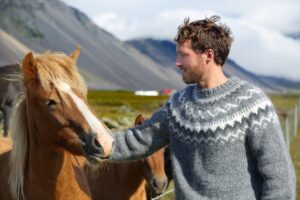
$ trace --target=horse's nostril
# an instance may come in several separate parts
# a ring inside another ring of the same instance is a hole
[[[155,178],[153,181],[153,186],[154,188],[158,188],[158,184]]]
[[[98,140],[97,141],[97,137],[96,136],[93,140],[93,145],[96,147],[100,147],[101,149],[101,146]]]
[[[167,188],[168,184],[168,180],[166,179],[167,180],[163,181],[163,190],[165,190]]]
[[[154,178],[152,182],[153,188],[157,188],[155,189],[161,191],[165,190],[165,189],[167,185],[167,181],[165,180],[162,181],[155,179]]]

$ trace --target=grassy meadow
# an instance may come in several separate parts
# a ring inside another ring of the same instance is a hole
[[[167,102],[168,96],[135,96],[133,92],[129,91],[89,91],[88,98],[89,103],[92,107],[98,118],[102,119],[105,122],[107,122],[112,125],[107,124],[111,128],[118,129],[127,128],[132,126],[137,115],[142,114],[146,117],[149,117],[154,111],[162,106]]]
[[[300,125],[298,122],[298,126],[297,135],[293,138],[292,139],[290,145],[290,154],[295,168],[297,180],[297,191],[296,200],[300,200]],[[300,95],[272,95],[270,96],[272,100],[272,101],[279,113],[283,110],[289,110],[293,108],[298,101],[300,97]]]

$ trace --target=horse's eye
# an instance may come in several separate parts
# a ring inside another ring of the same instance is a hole
[[[46,100],[46,103],[45,103],[47,107],[51,108],[49,109],[54,109],[56,107],[57,103],[56,101],[52,99],[50,99]]]

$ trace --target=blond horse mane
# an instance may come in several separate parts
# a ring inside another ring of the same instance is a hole
[[[29,140],[28,129],[27,113],[26,106],[26,96],[22,95],[19,99],[12,119],[11,126],[11,133],[13,141],[13,146],[10,159],[11,171],[9,178],[9,182],[11,193],[14,199],[18,200],[21,199],[25,199],[23,188],[24,184],[24,176],[26,164],[28,157],[28,144]],[[46,52],[35,57],[37,72],[38,79],[41,85],[44,89],[48,91],[52,89],[57,84],[62,81],[68,84],[73,90],[82,95],[86,96],[87,92],[87,88],[85,83],[78,71],[74,60],[62,53],[54,53]],[[67,102],[65,95],[61,94],[63,99]],[[31,86],[26,84],[26,88]]]
[[[14,199],[20,199],[24,198],[23,187],[24,178],[25,162],[27,157],[28,135],[28,131],[26,111],[26,105],[25,96],[21,96],[16,108],[13,119],[11,123],[11,134],[13,141],[13,146],[10,159],[11,171],[9,178],[9,182],[11,193]]]

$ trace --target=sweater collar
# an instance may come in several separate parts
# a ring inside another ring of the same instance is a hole
[[[216,87],[212,88],[200,88],[196,83],[195,85],[194,92],[202,98],[205,98],[218,96],[228,92],[229,91],[235,88],[241,83],[239,79],[235,76],[231,77],[224,83]]]

